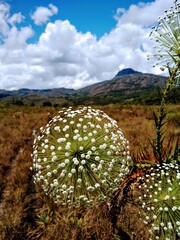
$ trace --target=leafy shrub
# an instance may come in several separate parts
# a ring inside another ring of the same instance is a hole
[[[52,103],[48,101],[44,101],[42,105],[42,106],[47,107],[45,106],[50,107],[52,106]]]

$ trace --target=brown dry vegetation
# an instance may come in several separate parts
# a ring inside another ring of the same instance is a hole
[[[30,169],[32,162],[31,156],[33,140],[32,129],[37,129],[47,123],[51,117],[55,115],[59,109],[52,108],[28,107],[23,106],[19,107],[15,106],[6,108],[2,105],[0,109],[0,240],[21,240],[26,239],[49,240],[60,239],[64,240],[69,239],[97,239],[101,240],[116,239],[132,239],[128,231],[136,231],[136,224],[141,225],[135,213],[137,209],[133,206],[127,204],[124,210],[126,214],[118,217],[117,222],[118,222],[116,231],[114,233],[112,217],[109,217],[107,205],[95,206],[91,209],[87,210],[82,209],[73,211],[55,206],[50,200],[45,197],[39,188],[32,183],[32,173]],[[125,136],[130,142],[131,154],[135,156],[137,161],[139,161],[138,156],[140,157],[140,150],[145,149],[152,153],[148,138],[154,138],[154,129],[153,110],[157,111],[159,107],[108,105],[99,108],[106,112],[110,116],[117,121]],[[169,106],[167,108],[169,121],[166,126],[167,130],[166,135],[169,140],[172,136],[176,140],[180,135],[180,105]],[[136,239],[149,239],[141,232],[141,237]],[[167,139],[166,144],[169,144]]]

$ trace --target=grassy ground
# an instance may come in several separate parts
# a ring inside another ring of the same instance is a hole
[[[46,198],[38,187],[33,185],[32,178],[32,173],[30,169],[32,162],[31,156],[33,140],[32,132],[45,124],[58,112],[59,108],[48,107],[44,108],[40,107],[10,106],[8,107],[0,106],[0,203],[0,239],[3,240],[39,239],[43,240],[52,239],[113,239],[132,239],[127,235],[124,234],[124,229],[128,235],[128,229],[132,230],[135,225],[136,218],[128,219],[123,218],[124,226],[120,224],[119,230],[121,233],[113,232],[113,225],[108,215],[108,207],[106,204],[99,206],[94,206],[93,209],[85,210],[84,209],[73,211],[55,206],[50,200]],[[153,111],[157,111],[159,107],[151,106],[137,106],[107,105],[108,106],[96,107],[101,109],[111,117],[117,121],[125,136],[130,141],[131,154],[138,161],[143,159],[140,153],[142,150],[150,153],[149,160],[153,160],[149,139],[153,139],[155,130],[153,115]],[[168,144],[168,139],[172,139],[176,140],[180,135],[180,105],[169,105],[167,108],[168,112],[167,116],[168,120],[166,132],[167,139],[165,144]],[[132,216],[136,210],[133,206],[127,207],[127,215]],[[141,232],[142,239],[148,239],[148,237]],[[171,140],[172,145],[174,140]]]

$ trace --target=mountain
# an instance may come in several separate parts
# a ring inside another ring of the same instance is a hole
[[[105,81],[88,86],[79,90],[79,93],[83,95],[83,94],[89,96],[103,95],[111,93],[131,94],[137,92],[147,91],[151,91],[157,89],[158,86],[164,86],[166,81],[167,81],[167,77],[165,77],[157,75],[145,73],[141,73],[133,70],[127,71],[126,72],[126,69],[117,74],[112,80]]]
[[[5,90],[0,90],[0,98],[8,97],[12,96],[16,97],[35,96],[39,96],[44,97],[42,96],[51,97],[65,97],[76,93],[76,90],[72,89],[62,88],[44,89],[40,90],[41,89],[31,89],[21,88],[23,89],[9,91]]]
[[[131,68],[125,68],[127,69],[122,69],[124,70],[119,71],[115,77],[124,76],[122,75],[136,74],[141,72],[136,71]]]
[[[103,104],[113,102],[118,102],[125,103],[131,100],[131,102],[151,102],[155,101],[155,98],[159,100],[157,88],[165,85],[166,80],[167,82],[167,77],[146,73],[142,73],[129,68],[121,70],[117,73],[113,79],[97,83],[83,88],[78,90],[63,88],[43,89],[45,90],[33,89],[22,89],[11,91],[4,90],[0,90],[0,99],[12,99],[15,97],[19,97],[21,101],[25,102],[38,102],[40,98],[42,101],[50,101],[54,103],[58,102],[57,98],[62,98],[66,101],[74,102],[76,104],[80,103],[84,104],[88,103],[90,104],[94,104],[98,103]],[[148,101],[144,101],[145,98]]]

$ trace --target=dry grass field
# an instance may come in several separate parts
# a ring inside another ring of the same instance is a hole
[[[48,122],[60,109],[51,107],[40,107],[12,106],[6,107],[2,105],[0,108],[0,240],[12,240],[35,239],[39,240],[70,239],[115,239],[132,239],[127,235],[125,235],[113,232],[113,226],[109,219],[106,205],[96,206],[93,209],[85,210],[84,209],[73,211],[55,206],[50,200],[46,198],[38,187],[33,185],[31,169],[32,161],[31,157],[33,141],[33,130],[37,130]],[[143,161],[142,152],[149,152],[149,157],[148,161],[153,161],[152,151],[149,140],[154,138],[155,128],[153,117],[153,111],[157,111],[159,107],[153,106],[136,106],[106,105],[108,106],[96,107],[101,109],[111,117],[117,121],[125,136],[129,140],[131,153],[137,162]],[[168,121],[166,125],[166,137],[165,144],[169,145],[169,138],[173,146],[174,141],[178,139],[180,135],[180,105],[168,105],[167,108],[168,115],[167,116]],[[124,225],[119,228],[123,228],[132,230],[132,220],[130,224],[125,218]],[[132,208],[128,210],[130,215],[136,210]],[[148,239],[148,236],[141,237],[136,239]]]

